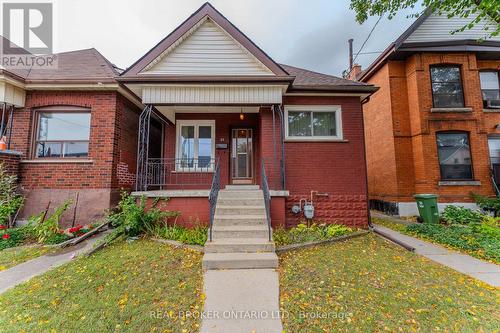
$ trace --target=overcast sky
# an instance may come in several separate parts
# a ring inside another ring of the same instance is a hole
[[[361,26],[354,21],[354,12],[349,9],[350,0],[214,0],[210,2],[260,47],[278,62],[336,75],[340,75],[348,65],[348,52],[347,39],[354,38],[354,52],[358,50],[378,18],[371,18]],[[94,47],[112,62],[123,69],[127,67],[149,50],[203,4],[202,0],[58,0],[55,4],[55,52],[67,51]],[[390,20],[383,17],[362,52],[374,52],[381,51],[407,28],[413,20],[405,17],[411,12],[407,11]],[[377,54],[360,55],[356,61],[365,67],[373,61]]]

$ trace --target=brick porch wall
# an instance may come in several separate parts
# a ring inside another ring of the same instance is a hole
[[[0,150],[0,163],[4,168],[7,174],[19,177],[19,162],[21,157],[21,153],[16,151],[8,150]]]

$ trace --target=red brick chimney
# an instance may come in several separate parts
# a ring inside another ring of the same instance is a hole
[[[352,68],[347,77],[348,79],[352,80],[357,81],[357,79],[362,70],[361,69],[361,65],[357,64],[354,64]]]

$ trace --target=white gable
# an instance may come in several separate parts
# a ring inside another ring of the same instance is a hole
[[[458,32],[454,34],[450,34],[451,31],[455,31],[477,18],[477,14],[473,14],[466,18],[455,17],[449,18],[444,14],[440,15],[436,14],[432,14],[424,20],[424,22],[403,42],[429,42],[438,41],[461,40],[469,39],[474,40],[482,39],[496,41],[500,41],[500,36],[489,38],[485,38],[495,30],[496,25],[495,25],[492,20],[483,20],[475,25],[472,29],[467,29],[462,32]],[[486,26],[490,29],[485,30]]]
[[[143,74],[184,75],[272,75],[274,74],[255,57],[218,25],[207,17],[195,26],[141,72]]]

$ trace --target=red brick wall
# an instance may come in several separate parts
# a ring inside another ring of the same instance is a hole
[[[478,61],[473,53],[438,54],[426,53],[413,55],[404,61],[390,61],[367,81],[381,87],[364,106],[365,128],[367,135],[367,155],[370,198],[391,201],[413,201],[412,194],[417,193],[438,193],[441,202],[471,202],[469,195],[471,191],[485,195],[494,195],[489,173],[489,154],[487,142],[488,135],[500,133],[494,126],[500,122],[500,113],[485,113],[483,109],[478,70],[483,69],[499,69],[500,61]],[[469,133],[473,167],[474,179],[481,182],[481,186],[443,186],[437,185],[440,179],[439,164],[437,156],[436,132],[449,130],[465,131]],[[462,113],[431,113],[432,99],[429,66],[439,64],[455,64],[461,67],[465,106],[472,108],[472,112]],[[380,145],[380,138],[369,133],[389,133],[394,141],[394,149],[387,149]],[[397,188],[382,185],[395,177],[397,181]],[[386,164],[380,162],[394,160],[396,167]],[[384,111],[382,116],[377,113],[380,109]]]
[[[328,223],[341,223],[349,225],[366,227],[368,223],[366,201],[367,196],[366,181],[366,172],[364,151],[363,115],[359,97],[285,97],[284,105],[340,105],[342,110],[343,142],[285,142],[286,188],[291,192],[286,202],[286,226],[296,225],[303,218],[302,214],[294,215],[289,208],[303,198],[310,200],[311,191],[317,191],[321,193],[328,193],[328,197],[315,197],[315,218],[320,221]]]
[[[130,188],[133,181],[131,174],[135,173],[135,152],[137,135],[135,122],[138,116],[138,109],[115,92],[109,91],[29,91],[26,97],[25,108],[17,109],[14,115],[13,127],[12,148],[22,152],[25,160],[21,161],[20,172],[21,185],[26,193],[27,200],[21,217],[27,217],[44,209],[50,200],[53,208],[68,197],[76,201],[77,192],[82,203],[96,201],[94,205],[89,206],[79,214],[83,223],[102,215],[112,202],[116,200],[118,189],[122,187]],[[91,113],[91,125],[89,149],[89,157],[83,162],[33,160],[31,148],[34,129],[35,110],[49,106],[64,106],[88,108]],[[67,222],[69,216],[63,219]]]
[[[181,212],[181,214],[177,219],[173,218],[168,220],[169,224],[175,223],[185,227],[193,227],[199,225],[204,225],[208,226],[210,221],[209,206],[208,197],[177,197],[173,198],[170,198],[166,201],[160,201],[156,207],[164,211],[174,211]],[[147,206],[150,207],[156,199],[154,198],[147,198]]]
[[[0,149],[0,165],[3,165],[4,170],[5,170],[8,175],[12,175],[18,177],[19,171],[19,161],[21,157],[21,153],[14,151],[1,151]]]

